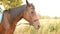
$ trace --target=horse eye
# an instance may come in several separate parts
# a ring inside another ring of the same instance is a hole
[[[30,12],[33,14],[35,12]]]
[[[30,13],[33,15],[36,13],[32,12]]]

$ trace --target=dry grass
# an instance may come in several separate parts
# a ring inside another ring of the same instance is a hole
[[[40,19],[40,24],[41,26],[39,30],[37,30],[32,26],[27,25],[23,24],[20,25],[16,27],[14,34],[60,34],[60,19]]]

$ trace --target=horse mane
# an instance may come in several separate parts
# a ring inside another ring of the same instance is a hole
[[[4,12],[8,11],[8,12],[11,16],[11,18],[15,18],[24,11],[22,10],[27,7],[26,3],[25,5],[19,6],[13,8],[7,9],[9,10],[4,10]],[[35,7],[33,6],[35,5],[31,4],[33,8]]]
[[[11,8],[9,9],[4,11],[4,12],[8,11],[11,16],[11,18],[15,18],[24,11],[22,10],[28,6],[26,4],[24,5],[13,8]]]

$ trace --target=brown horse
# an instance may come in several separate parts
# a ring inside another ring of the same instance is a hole
[[[8,10],[5,10],[3,13],[2,22],[1,20],[0,29],[0,34],[13,34],[14,31],[16,26],[17,22],[22,18],[26,19],[29,23],[31,25],[32,25],[37,29],[39,29],[39,21],[36,15],[35,9],[33,5],[28,3],[28,1],[26,0],[27,5],[20,6],[18,7],[12,8]]]

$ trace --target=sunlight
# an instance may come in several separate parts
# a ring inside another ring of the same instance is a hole
[[[18,21],[17,25],[19,25],[28,23],[30,22],[26,21],[23,17],[20,21]]]
[[[27,0],[31,3],[34,4],[35,8],[36,8],[36,12],[44,16],[47,15],[49,15],[51,17],[57,16],[60,17],[60,6],[59,2],[60,4],[59,0]],[[26,0],[23,0],[23,4],[26,4],[25,1]]]

